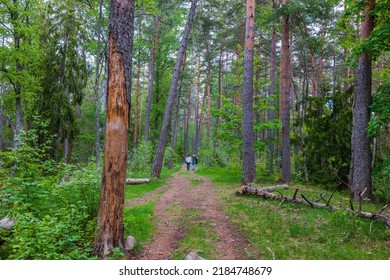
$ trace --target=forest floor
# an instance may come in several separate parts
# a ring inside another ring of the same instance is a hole
[[[256,259],[262,258],[251,248],[249,243],[239,229],[233,226],[229,221],[229,217],[222,212],[220,200],[215,191],[215,187],[208,178],[199,176],[192,171],[187,171],[185,164],[181,170],[173,174],[173,177],[166,184],[155,191],[147,194],[141,197],[127,202],[126,207],[132,206],[144,203],[151,200],[156,200],[155,214],[156,230],[151,242],[144,244],[141,251],[130,257],[131,259],[146,260],[165,260],[173,259],[179,248],[179,244],[187,235],[191,227],[206,225],[208,236],[202,237],[208,240],[213,252],[212,257],[219,260]],[[197,252],[197,248],[186,248],[184,254],[192,252]]]

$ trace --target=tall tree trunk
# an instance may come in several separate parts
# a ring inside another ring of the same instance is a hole
[[[135,90],[135,96],[134,115],[134,120],[133,139],[133,148],[136,149],[137,145],[138,122],[138,116],[139,96],[140,81],[141,69],[141,57],[140,50],[138,50],[138,55],[137,72],[137,76]],[[141,35],[141,27],[139,31],[140,37]]]
[[[174,113],[172,129],[170,145],[171,147],[170,157],[169,159],[168,168],[171,169],[173,168],[173,155],[176,145],[176,139],[177,135],[178,127],[179,116],[180,102],[182,91],[183,79],[183,75],[180,79],[179,88],[177,93],[176,104]],[[186,64],[186,60],[187,56],[185,51],[184,58],[181,72],[184,72]]]
[[[370,116],[369,106],[371,102],[372,80],[372,63],[370,55],[366,52],[366,53],[361,54],[358,60],[358,66],[356,80],[356,88],[353,109],[353,118],[352,139],[351,143],[352,155],[350,185],[350,195],[353,200],[358,200],[362,197],[372,197],[371,160],[370,141],[367,134],[367,129]],[[366,3],[363,22],[361,24],[360,38],[363,40],[369,37],[374,27],[374,18],[372,14],[375,7],[375,0],[367,0]]]
[[[101,30],[102,14],[103,0],[100,0],[99,5],[99,12],[97,29],[98,39],[97,43],[96,64],[96,69],[95,78],[94,93],[95,127],[95,151],[96,163],[96,167],[99,168],[100,164],[100,130],[99,113],[100,109],[99,94],[99,80],[101,72],[100,70],[101,48]]]
[[[14,149],[20,148],[20,136],[23,126],[22,116],[21,99],[21,84],[19,80],[22,70],[22,66],[19,58],[16,58],[16,71],[18,76],[15,83],[13,84],[15,92],[15,114],[16,112],[15,119],[14,142]],[[14,45],[16,50],[20,50],[20,44],[21,36],[15,25],[14,40]],[[12,20],[16,23],[19,21],[19,13],[16,11],[11,13]]]
[[[133,40],[134,16],[134,0],[111,0],[110,5],[108,70],[107,113],[104,154],[104,158],[102,182],[98,215],[98,228],[94,243],[94,254],[100,258],[106,258],[115,247],[124,248],[124,230],[123,221],[124,195],[126,176],[128,149],[128,134],[130,109],[131,75],[132,59],[131,55]]]
[[[138,138],[140,139],[142,135],[142,126],[143,114],[144,92],[144,87],[141,87],[141,94],[140,99],[141,99],[139,111],[139,117],[138,124],[139,122],[138,129]]]
[[[200,82],[201,72],[200,74],[201,61],[200,52],[198,55],[198,66],[197,85],[197,93],[196,97],[195,114],[195,130],[196,128],[195,136],[194,151],[197,155],[198,153],[198,149],[200,142],[200,120],[199,115],[200,95]]]
[[[158,16],[154,14],[154,32],[152,40],[151,64],[150,69],[150,75],[148,89],[148,96],[146,112],[145,121],[144,137],[145,141],[149,141],[150,120],[152,103],[153,95],[154,81],[155,71],[156,57],[158,42],[158,34],[160,25]]]
[[[276,66],[276,58],[277,36],[276,29],[274,26],[272,34],[271,48],[270,59],[270,78],[269,97],[271,98],[270,102],[270,106],[275,106],[274,98],[272,97],[275,93]],[[274,130],[269,128],[268,133],[268,144],[269,154],[268,171],[273,174],[273,170],[274,152],[275,154],[274,147],[275,147],[273,137],[274,139]],[[269,122],[274,122],[274,109],[269,109],[267,118]]]
[[[3,145],[4,139],[3,133],[4,121],[3,112],[4,112],[2,99],[3,91],[3,87],[4,86],[0,85],[0,153],[3,149]]]
[[[221,83],[223,82],[222,73],[223,66],[222,57],[223,53],[221,49],[220,53],[218,67],[218,93],[217,106],[217,110],[220,110],[222,106],[223,84]],[[216,139],[218,135],[217,127],[219,126],[220,118],[217,116],[215,119],[215,125],[216,129],[214,129],[214,139]],[[217,140],[214,140],[213,147],[214,158],[216,158],[217,154],[216,150],[218,145],[218,144]]]
[[[184,137],[184,146],[185,156],[189,154],[189,132],[189,125],[191,113],[191,102],[192,88],[192,84],[190,84],[190,88],[188,96],[187,107],[187,113],[185,117]]]
[[[290,151],[290,58],[289,35],[289,15],[282,15],[282,41],[281,64],[281,76],[282,92],[281,90],[282,98],[282,110],[281,114],[282,120],[282,181],[289,183],[291,180],[291,174]],[[284,0],[284,4],[288,2],[288,0]]]
[[[345,66],[344,69],[343,86],[343,91],[347,91],[349,89],[350,85],[348,81],[349,79],[349,68]],[[344,64],[346,64],[347,60],[347,50],[348,49],[344,48],[343,56]]]
[[[163,162],[166,143],[170,121],[172,108],[174,104],[175,94],[176,96],[176,90],[180,74],[181,67],[183,63],[185,50],[186,50],[187,43],[192,23],[192,20],[195,15],[196,6],[197,0],[192,0],[191,6],[184,32],[183,36],[179,50],[170,88],[162,125],[160,136],[155,159],[153,163],[152,171],[151,176],[155,178],[159,178],[162,168]]]
[[[245,36],[244,59],[244,75],[242,97],[243,119],[242,123],[243,127],[242,129],[243,137],[243,149],[242,180],[243,184],[254,182],[256,178],[255,165],[254,142],[253,119],[253,68],[254,46],[254,32],[255,10],[255,0],[246,0],[246,27]]]

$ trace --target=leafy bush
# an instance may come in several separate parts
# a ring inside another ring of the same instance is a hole
[[[137,148],[133,150],[130,156],[128,168],[129,173],[143,173],[147,172],[149,175],[151,171],[151,165],[153,158],[153,148],[151,142],[141,141],[140,141]]]
[[[0,213],[6,215],[17,221],[10,235],[4,238],[9,249],[7,258],[14,259],[84,259],[89,257],[91,253],[91,244],[95,231],[99,197],[100,173],[92,162],[86,166],[75,166],[56,163],[48,158],[44,144],[39,146],[32,135],[25,135],[20,148],[10,153],[5,153],[2,162],[4,169],[2,176],[3,184],[0,190],[0,198],[2,202]]]

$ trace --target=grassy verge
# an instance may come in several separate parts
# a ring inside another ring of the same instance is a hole
[[[225,211],[236,225],[243,229],[248,239],[259,252],[264,255],[264,259],[333,259],[337,260],[348,259],[361,259],[365,260],[376,259],[390,259],[390,229],[380,222],[358,218],[345,211],[331,212],[321,209],[312,209],[305,205],[266,200],[260,197],[244,196],[235,196],[234,194],[240,187],[241,173],[239,169],[232,170],[209,168],[200,168],[196,173],[209,178],[218,185],[217,191],[222,200],[222,204]],[[317,198],[326,190],[316,187],[298,186],[311,199]],[[347,192],[337,192],[332,200],[334,206],[344,206],[349,201]],[[364,204],[363,209],[367,211],[381,207],[376,205]],[[294,185],[291,190],[287,190],[291,195],[294,190]],[[268,184],[269,183],[260,179],[260,183]]]
[[[132,235],[137,241],[136,246],[133,250],[138,251],[142,249],[142,244],[151,240],[155,229],[155,221],[154,216],[155,202],[153,201],[148,202],[148,203],[128,208],[125,208],[124,213],[125,235],[126,236]]]
[[[201,221],[200,218],[200,212],[195,210],[187,210],[184,214],[180,221],[182,224],[181,228],[185,228],[186,232],[185,236],[179,243],[178,250],[173,255],[173,259],[178,260],[183,260],[187,254],[193,251],[197,252],[199,256],[200,256],[206,259],[216,259],[216,252],[213,245],[214,243],[218,242],[218,238],[213,230],[213,226],[209,222]]]
[[[125,208],[124,213],[125,235],[126,236],[132,235],[137,241],[135,249],[133,250],[138,251],[142,250],[142,245],[146,242],[151,241],[155,230],[155,219],[154,215],[155,207],[155,201],[150,201],[146,203],[127,208]],[[150,183],[137,185],[127,185],[126,188],[125,199],[130,200],[141,196],[157,189],[165,184],[168,178],[172,177],[172,174],[178,171],[180,169],[171,169],[173,170],[164,169],[161,174],[161,179],[152,179]],[[137,177],[134,174],[130,177],[135,178],[148,177],[138,173]]]
[[[125,196],[125,201],[130,200],[141,196],[145,194],[153,191],[157,189],[165,184],[168,178],[172,177],[172,174],[178,171],[180,169],[178,168],[174,169],[170,169],[172,170],[164,169],[161,173],[161,177],[160,179],[156,179],[152,178],[149,183],[142,184],[138,185],[126,185]],[[128,177],[135,178],[147,178],[149,177],[144,174],[130,174],[132,175],[128,175]]]

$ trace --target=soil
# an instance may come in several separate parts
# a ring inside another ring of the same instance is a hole
[[[217,260],[241,260],[257,258],[252,251],[249,243],[239,229],[235,228],[229,221],[229,217],[222,212],[219,199],[215,192],[215,186],[211,183],[209,179],[196,175],[193,171],[186,171],[185,165],[181,170],[173,175],[166,185],[153,192],[148,194],[144,197],[126,203],[127,206],[145,202],[149,199],[157,199],[155,213],[157,224],[157,229],[153,240],[148,244],[144,244],[143,251],[130,257],[131,259],[146,260],[167,260],[172,259],[173,255],[178,249],[178,245],[181,239],[185,236],[188,223],[179,222],[185,219],[191,219],[191,217],[184,216],[186,212],[194,210],[198,214],[196,219],[207,222],[212,226],[218,240],[213,245],[217,254]],[[195,185],[190,182],[195,178],[200,182]],[[164,192],[158,199],[156,195],[162,191]]]

